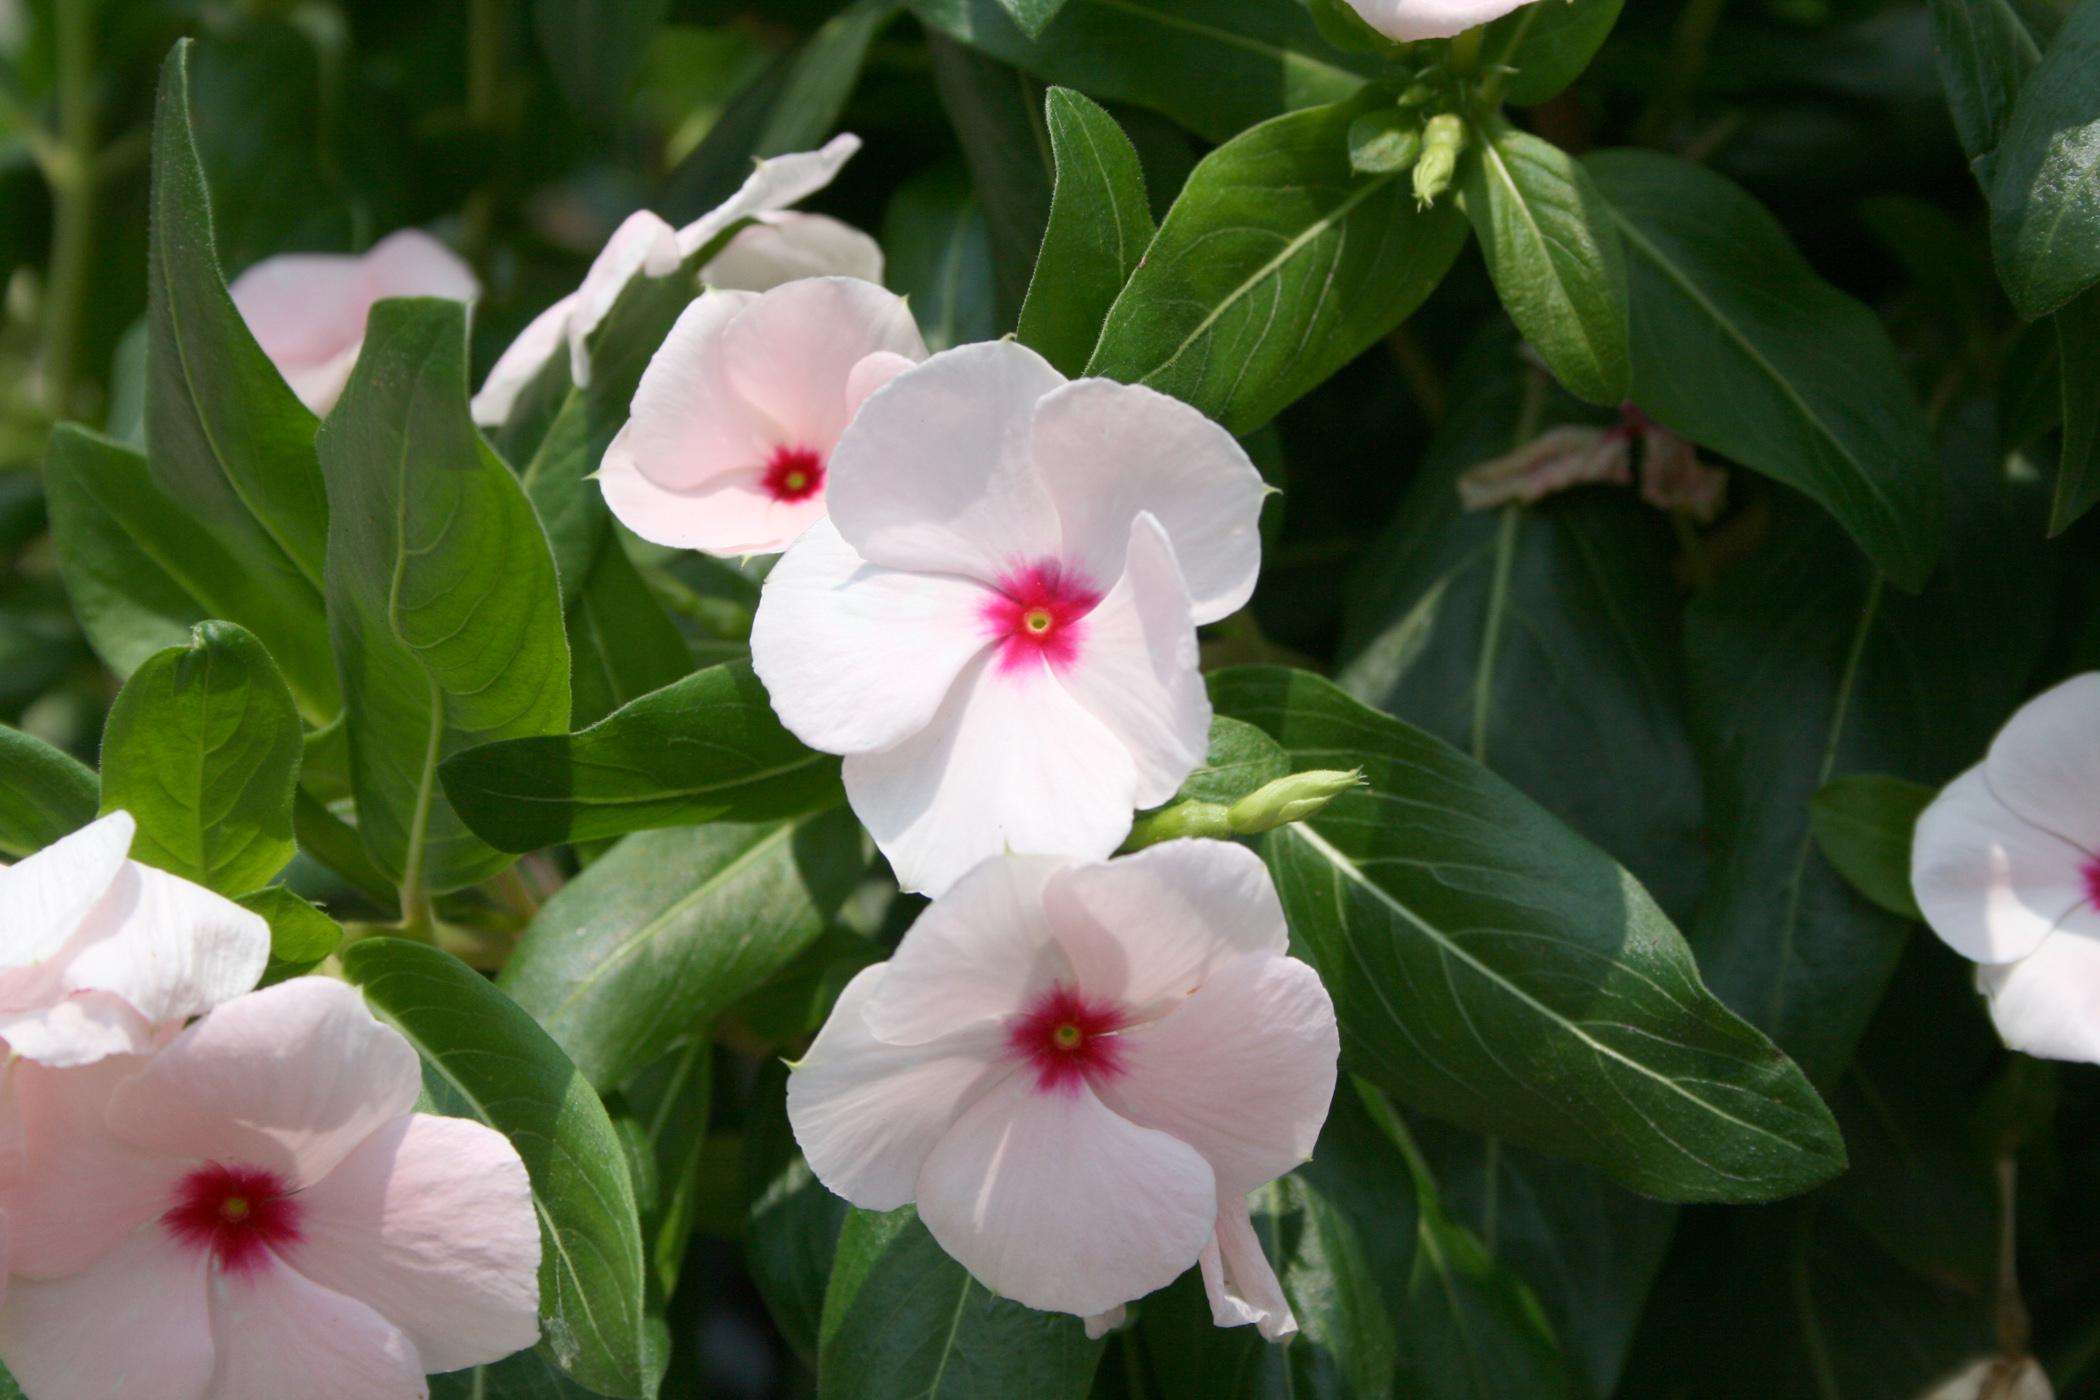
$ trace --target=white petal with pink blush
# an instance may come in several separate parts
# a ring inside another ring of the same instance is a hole
[[[596,475],[608,507],[632,531],[656,543],[730,557],[780,552],[825,515],[829,461],[856,407],[882,383],[926,357],[925,347],[904,299],[871,282],[837,276],[793,281],[766,292],[708,291],[687,307],[644,372],[627,423],[608,449]]]
[[[797,278],[826,274],[881,279],[881,253],[866,236],[837,221],[781,211],[826,187],[862,144],[856,136],[842,133],[818,150],[763,158],[732,198],[680,229],[650,211],[637,211],[622,222],[594,260],[578,290],[552,304],[529,324],[495,362],[471,405],[475,423],[486,428],[504,424],[520,396],[554,354],[566,347],[573,383],[585,386],[591,379],[589,340],[635,276],[664,277],[743,221],[753,221],[733,235],[698,272],[701,283],[758,292]],[[725,258],[722,281],[710,275]]]
[[[906,888],[938,894],[978,862],[1006,851],[1100,859],[1120,845],[1136,809],[1166,800],[1204,755],[1211,712],[1197,669],[1196,626],[1223,618],[1250,597],[1260,565],[1259,513],[1267,488],[1235,438],[1191,408],[1148,389],[1089,379],[1069,382],[1030,349],[1005,341],[939,353],[871,392],[829,457],[827,528],[790,548],[766,583],[752,633],[753,662],[784,725],[814,748],[844,755],[847,796]]]
[[[2005,724],[1982,762],[1951,782],[1920,816],[1913,841],[1911,879],[1918,906],[1943,942],[1979,965],[1977,979],[2003,1041],[2012,1048],[2049,1058],[2100,1063],[2100,795],[2100,671],[2074,677],[2027,703]]]
[[[1400,42],[1453,37],[1468,29],[1494,21],[1536,0],[1347,0],[1353,9],[1373,28],[1392,40]]]
[[[144,1052],[188,1019],[254,987],[268,961],[270,929],[261,917],[202,887],[127,858],[136,823],[119,810],[0,871],[0,1042],[22,1058],[57,1066],[85,1065],[112,1055]]]
[[[1308,1159],[1332,1101],[1339,1045],[1333,1006],[1314,972],[1283,951],[1275,890],[1259,857],[1230,842],[1174,841],[1105,863],[997,857],[970,871],[920,917],[889,963],[858,975],[789,1081],[788,1117],[810,1167],[830,1189],[869,1210],[914,1203],[934,1238],[990,1290],[1034,1307],[1082,1316],[1096,1334],[1120,1317],[1123,1306],[1200,1266],[1219,1325],[1253,1324],[1274,1340],[1296,1331],[1290,1308],[1248,1222],[1247,1194]]]
[[[258,343],[302,402],[317,415],[329,412],[347,382],[363,341],[368,313],[378,300],[395,297],[434,297],[466,302],[479,296],[479,284],[466,264],[440,241],[415,229],[403,229],[387,236],[362,255],[289,254],[263,259],[239,275],[228,290]]]
[[[19,1236],[12,1263],[16,1275],[0,1308],[0,1358],[39,1400],[95,1400],[147,1391],[166,1400],[271,1400],[296,1394],[330,1400],[395,1400],[422,1393],[425,1373],[493,1362],[536,1341],[540,1233],[526,1172],[510,1142],[481,1124],[414,1113],[421,1080],[417,1056],[399,1034],[375,1021],[354,988],[325,978],[301,978],[224,1002],[156,1052],[75,1069],[15,1067],[26,1147],[13,1181],[0,1190],[0,1212],[54,1224]]]

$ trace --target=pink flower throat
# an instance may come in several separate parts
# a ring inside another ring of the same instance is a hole
[[[1122,1009],[1109,1002],[1089,1000],[1068,984],[1058,983],[1041,995],[1030,1009],[1010,1025],[1007,1037],[1009,1052],[1026,1063],[1035,1073],[1038,1092],[1075,1092],[1081,1083],[1098,1083],[1121,1076],[1123,1045],[1115,1035],[1129,1023]]]
[[[1050,559],[1010,570],[997,581],[998,595],[984,605],[981,615],[984,626],[999,648],[998,667],[1003,672],[1015,672],[1038,660],[1061,671],[1075,662],[1085,633],[1084,620],[1101,600],[1101,595],[1080,573]]]
[[[301,1207],[283,1180],[270,1170],[238,1165],[225,1167],[214,1162],[191,1172],[176,1185],[175,1204],[161,1216],[163,1225],[178,1242],[195,1249],[209,1252],[220,1269],[231,1274],[247,1274],[259,1268],[271,1253],[299,1243]]]
[[[786,503],[798,502],[810,498],[823,489],[826,475],[826,466],[823,456],[810,448],[782,446],[776,449],[764,469],[762,480],[763,490],[776,501]]]
[[[2082,869],[2084,884],[2088,900],[2095,908],[2100,908],[2100,855],[2095,855],[2087,860]]]

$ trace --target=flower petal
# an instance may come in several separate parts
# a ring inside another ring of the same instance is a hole
[[[1214,1322],[1222,1328],[1254,1323],[1264,1338],[1273,1342],[1286,1341],[1299,1330],[1290,1305],[1253,1229],[1245,1198],[1236,1196],[1220,1201],[1213,1240],[1204,1248],[1200,1262],[1203,1281],[1212,1306]]]
[[[681,259],[692,256],[739,221],[792,205],[829,185],[843,165],[861,148],[859,137],[843,132],[817,151],[791,153],[760,159],[735,195],[699,219],[676,231],[678,255]]]
[[[899,944],[879,989],[869,999],[865,1019],[873,1036],[897,1045],[925,1044],[964,1026],[1018,1015],[1049,985],[1073,978],[1072,967],[1055,940],[1044,911],[1044,885],[1065,863],[1054,857],[1008,855],[986,860],[965,874],[917,918]]]
[[[2002,803],[1984,765],[1975,766],[1951,782],[1920,815],[1912,845],[1911,885],[1927,921],[1941,939],[1965,957],[1984,963],[2010,962],[2028,955],[2074,910],[2091,904],[2082,869],[2087,858],[2075,847],[2035,825]]]
[[[362,257],[368,303],[391,297],[424,296],[467,302],[477,298],[481,287],[468,265],[444,243],[419,229],[403,228],[376,242]]]
[[[1213,711],[1199,669],[1197,638],[1184,585],[1164,529],[1150,513],[1141,513],[1128,529],[1129,544],[1120,579],[1084,620],[1084,639],[1070,665],[1059,671],[1057,681],[1124,744],[1134,759],[1138,776],[1133,805],[1145,809],[1168,801],[1205,757]]]
[[[1107,862],[1072,865],[1049,881],[1044,898],[1050,919],[1087,995],[1116,1000],[1138,1021],[1158,1016],[1206,984],[1217,969],[1250,955],[1282,955],[1288,949],[1288,933],[1280,901],[1266,866],[1251,850],[1230,842],[1191,839],[1166,842]]]
[[[724,328],[720,356],[726,378],[740,398],[761,410],[784,434],[780,445],[807,448],[828,458],[847,424],[849,379],[856,365],[869,354],[888,352],[923,361],[927,352],[904,299],[876,284],[843,277],[798,280],[765,293]]]
[[[1037,1308],[1093,1317],[1166,1285],[1196,1261],[1213,1230],[1217,1210],[1212,1172],[1193,1148],[1163,1133],[1137,1126],[1110,1111],[1082,1081],[1063,1092],[1038,1092],[1032,1075],[1012,1075],[964,1112],[927,1158],[917,1183],[918,1212],[938,1242],[992,1292]]]
[[[2100,918],[2085,918],[2079,928],[2063,928],[2048,936],[2032,953],[2014,963],[1980,965],[1977,970],[1978,987],[1988,996],[1992,1018],[2007,1047],[2044,1058],[2100,1064]]]
[[[131,1231],[158,1218],[173,1202],[176,1183],[194,1162],[143,1152],[110,1133],[105,1112],[115,1088],[139,1069],[143,1061],[127,1057],[106,1059],[82,1069],[52,1069],[20,1062],[11,1071],[23,1149],[20,1178],[5,1197],[10,1222],[12,1269],[20,1277],[55,1278],[79,1272],[117,1246]]]
[[[701,486],[728,472],[758,473],[778,444],[778,426],[753,411],[730,382],[724,368],[724,336],[728,328],[761,300],[755,292],[707,292],[688,304],[645,369],[634,396],[630,421],[622,432],[637,468],[660,486],[685,489]]]
[[[208,1254],[183,1247],[159,1227],[140,1228],[81,1272],[48,1281],[14,1278],[0,1312],[0,1355],[25,1393],[39,1400],[97,1400],[151,1396],[153,1400],[204,1400],[214,1375],[215,1349],[208,1309]],[[294,1387],[275,1396],[311,1394]],[[227,1400],[214,1388],[211,1400]]]
[[[421,1089],[419,1060],[404,1038],[372,1017],[360,994],[344,982],[305,976],[229,1001],[186,1030],[113,1094],[108,1114],[112,1131],[135,1146],[202,1160],[233,1160],[274,1172],[301,1188],[319,1180],[376,1130],[411,1110]]]
[[[1164,1131],[1199,1150],[1214,1170],[1221,1195],[1238,1198],[1309,1160],[1332,1101],[1340,1047],[1333,1003],[1311,966],[1287,956],[1259,955],[1229,961],[1168,1015],[1119,1034],[1121,1072],[1097,1086],[1107,1106],[1135,1123]]]
[[[542,1241],[527,1175],[518,1153],[502,1135],[477,1122],[412,1113],[381,1129],[299,1196],[301,1239],[287,1259],[308,1280],[370,1306],[412,1340],[427,1371],[447,1371],[495,1361],[534,1344],[539,1335],[537,1274]]]
[[[121,998],[153,1025],[179,1024],[253,988],[268,962],[271,934],[266,920],[216,893],[166,872],[130,861],[55,960],[67,990],[105,992]]]
[[[2093,797],[2100,789],[2100,672],[2089,672],[2064,682],[2028,702],[2009,720],[1992,744],[1984,768],[1992,791],[2010,811],[2088,854],[2100,853],[2100,804]]]
[[[298,374],[338,359],[361,343],[372,298],[363,260],[355,255],[298,253],[267,257],[245,269],[232,283],[228,292],[258,345],[290,383]],[[301,392],[302,401],[314,406]]]
[[[934,356],[869,397],[837,444],[828,488],[831,515],[842,537],[869,561],[913,571],[955,573],[990,583],[1016,568],[1059,558],[1060,536],[1055,510],[1028,457],[1036,401],[1066,382],[1042,357],[1012,341],[960,346]]]
[[[825,515],[822,495],[794,502],[775,501],[758,487],[760,472],[747,470],[725,472],[688,488],[662,485],[638,468],[631,446],[634,424],[631,420],[610,442],[596,477],[607,506],[620,522],[642,538],[670,548],[694,549],[729,558],[779,552]]]
[[[130,814],[116,810],[0,872],[0,969],[26,968],[45,961],[69,940],[124,867],[136,828]]]
[[[925,729],[939,711],[966,665],[989,645],[981,615],[992,595],[984,586],[959,577],[901,571],[870,564],[841,539],[832,521],[814,523],[781,558],[765,581],[751,636],[752,662],[784,726],[814,748],[831,753],[858,753],[891,746]]]
[[[421,1400],[426,1394],[425,1367],[409,1337],[368,1306],[307,1279],[295,1269],[278,1263],[249,1276],[216,1278],[211,1298],[212,1329],[220,1358],[209,1400]]]
[[[1268,488],[1235,437],[1187,404],[1148,388],[1100,379],[1081,379],[1047,394],[1036,411],[1032,453],[1037,472],[1055,503],[1061,523],[1066,563],[1080,562],[1096,580],[1120,577],[1133,521],[1140,512],[1150,512],[1164,528],[1185,579],[1198,623],[1214,622],[1244,605],[1254,590],[1260,562],[1259,516]]]
[[[1127,1308],[1122,1304],[1103,1313],[1087,1316],[1083,1320],[1086,1335],[1091,1340],[1098,1340],[1123,1325],[1127,1318]]]
[[[1510,13],[1533,0],[1350,0],[1351,5],[1369,24],[1390,39],[1401,42],[1450,37]]]
[[[651,211],[636,210],[621,223],[591,265],[577,293],[565,328],[571,360],[571,377],[578,387],[590,383],[589,337],[605,319],[634,276],[663,277],[675,271],[684,255],[672,227]]]
[[[36,1005],[0,1012],[0,1042],[25,1060],[60,1069],[90,1065],[110,1057],[145,1054],[155,1047],[155,1027],[119,996],[100,992],[69,992],[59,989]]]
[[[830,276],[852,277],[878,284],[884,280],[884,257],[879,243],[861,230],[827,216],[794,211],[761,213],[701,269],[701,280],[710,287],[763,291],[803,278]]]
[[[868,1210],[890,1210],[912,1201],[916,1181],[926,1157],[961,1112],[1015,1068],[1001,1058],[1000,1029],[972,1028],[927,1045],[896,1046],[874,1039],[864,1018],[867,1002],[889,974],[885,967],[864,968],[845,988],[815,1042],[789,1076],[786,1105],[793,1132],[812,1170],[829,1190]]]
[[[886,856],[905,889],[939,895],[977,863],[1007,851],[1102,858],[1117,847],[1130,830],[1138,774],[1128,748],[1066,692],[1041,662],[1006,671],[987,653],[968,664],[925,729],[879,752],[847,754],[843,771],[849,802]]]
[[[524,328],[497,360],[470,404],[473,421],[483,428],[499,427],[508,420],[518,397],[563,344],[568,326],[579,297],[573,292],[547,307]]]
[[[878,351],[867,356],[854,366],[847,383],[847,417],[849,422],[869,397],[900,374],[912,368],[919,360],[896,352]]]

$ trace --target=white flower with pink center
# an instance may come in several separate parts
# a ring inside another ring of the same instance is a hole
[[[268,963],[269,927],[261,917],[200,886],[127,858],[136,828],[130,815],[119,810],[0,872],[0,1050],[52,1066],[84,1065],[108,1056],[146,1052],[188,1019],[252,988]]]
[[[1266,487],[1236,440],[1190,407],[1148,389],[1097,379],[1068,380],[1026,347],[1006,341],[950,349],[899,375],[866,399],[831,454],[827,518],[810,527],[768,575],[752,632],[752,660],[784,725],[813,748],[843,755],[847,795],[906,888],[938,893],[978,862],[1006,851],[1100,858],[1123,841],[1135,809],[1167,801],[1205,753],[1211,711],[1197,667],[1195,627],[1230,614],[1251,596],[1259,566],[1258,518]]]
[[[290,254],[263,259],[240,274],[229,291],[252,334],[301,401],[315,414],[328,414],[343,391],[361,348],[369,311],[384,298],[424,296],[471,302],[479,295],[479,284],[468,266],[445,245],[418,230],[405,229],[387,236],[362,255]]]
[[[918,919],[887,964],[863,971],[849,985],[787,1086],[790,1122],[811,1168],[830,1190],[871,1211],[914,1203],[934,1238],[992,1292],[1041,1309],[1080,1314],[1097,1333],[1120,1317],[1123,1305],[1200,1266],[1219,1326],[1253,1322],[1272,1340],[1291,1335],[1296,1322],[1252,1229],[1246,1195],[1308,1159],[1333,1098],[1339,1042],[1333,1005],[1313,969],[1289,956],[1283,912],[1264,864],[1245,848],[1218,841],[1174,841],[1110,862],[1076,863],[1038,857],[999,857],[972,870]]]
[[[927,354],[905,300],[871,282],[830,276],[791,282],[766,292],[708,291],[688,306],[642,375],[628,422],[608,448],[597,475],[609,509],[634,532],[656,543],[728,556],[779,552],[825,514],[829,457],[862,399]]]
[[[1402,42],[1449,37],[1498,19],[1535,0],[1347,0],[1353,9],[1372,27],[1391,40]]]
[[[475,423],[485,427],[500,426],[509,416],[517,398],[552,356],[567,348],[574,384],[590,383],[589,339],[635,276],[664,277],[740,222],[751,219],[701,270],[701,280],[711,286],[758,291],[801,277],[836,274],[880,282],[883,263],[878,245],[862,232],[823,216],[784,212],[786,207],[826,187],[861,145],[858,137],[842,133],[817,151],[788,154],[761,160],[735,196],[689,225],[676,229],[652,211],[637,211],[624,220],[592,263],[579,290],[555,302],[528,324],[493,366],[471,406]]]
[[[2100,673],[2087,673],[2060,684],[2024,705],[1999,732],[1983,762],[1953,780],[1919,818],[1912,850],[1912,884],[1920,909],[1941,940],[1978,965],[1977,978],[2002,1038],[2010,1048],[2049,1058],[2100,1063]]]
[[[19,1174],[0,1194],[13,1228],[10,1288],[0,1308],[0,1358],[35,1400],[93,1400],[150,1395],[155,1400],[405,1400],[426,1394],[424,1374],[494,1361],[535,1342],[540,1233],[524,1167],[505,1137],[475,1122],[413,1113],[421,1082],[417,1055],[400,1035],[375,1021],[354,989],[328,979],[302,978],[225,1002],[149,1058],[119,1057],[70,1071],[19,1064],[13,1075],[21,1154]]]

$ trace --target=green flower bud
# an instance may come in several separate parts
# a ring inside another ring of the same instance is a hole
[[[1347,133],[1350,161],[1353,169],[1360,174],[1391,174],[1408,169],[1418,157],[1422,146],[1422,133],[1415,119],[1402,111],[1386,109],[1363,114],[1352,121]]]
[[[1189,800],[1139,814],[1121,850],[1127,854],[1165,841],[1184,838],[1229,839],[1233,832],[1226,807],[1218,803]]]
[[[1361,769],[1348,771],[1316,770],[1294,774],[1267,784],[1232,805],[1226,814],[1233,834],[1254,835],[1315,816],[1336,797],[1365,784]]]
[[[1422,151],[1413,171],[1413,183],[1418,204],[1426,207],[1449,188],[1456,174],[1457,162],[1466,145],[1466,131],[1463,121],[1454,114],[1445,113],[1432,117],[1424,127]]]

